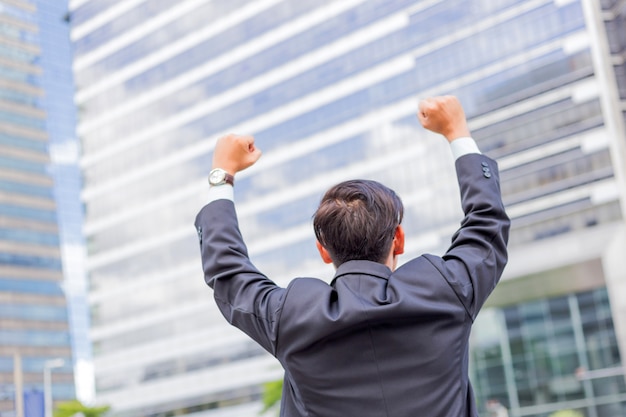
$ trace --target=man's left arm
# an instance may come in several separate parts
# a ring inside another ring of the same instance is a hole
[[[195,225],[200,241],[203,269],[206,283],[214,290],[214,296],[218,307],[229,323],[242,330],[271,353],[275,354],[277,331],[277,321],[285,291],[262,274],[250,261],[245,243],[240,231],[234,203],[233,183],[235,174],[255,163],[262,154],[254,145],[254,138],[250,136],[240,136],[231,134],[218,139],[214,153],[212,174],[210,178],[212,185],[209,191],[209,202],[196,217]]]
[[[260,272],[251,262],[239,228],[234,203],[229,199],[221,198],[207,204],[196,217],[195,225],[199,235],[203,269],[206,284],[213,289],[217,306],[230,324],[242,330],[272,354],[275,354],[277,331],[277,321],[285,291]],[[231,186],[225,185],[219,188]]]

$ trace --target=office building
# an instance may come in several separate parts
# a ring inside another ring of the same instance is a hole
[[[65,121],[57,119],[58,95],[49,89],[48,76],[51,69],[48,65],[49,45],[41,42],[42,38],[54,39],[56,21],[46,25],[35,1],[1,0],[0,5],[0,414],[9,416],[24,409],[17,393],[43,392],[45,368],[51,373],[51,396],[54,401],[75,399],[72,360],[71,335],[68,318],[66,297],[63,288],[63,268],[60,249],[61,239],[48,145]],[[72,102],[66,91],[66,101],[72,109]],[[57,57],[60,44],[55,44]],[[70,64],[67,56],[65,68]]]
[[[76,133],[76,109],[73,98],[74,90],[68,7],[68,0],[36,0],[40,36],[42,76],[41,84],[45,92],[44,99],[49,149],[51,159],[50,172],[54,182],[54,191],[59,229],[60,244],[64,278],[63,287],[68,303],[69,322],[71,333],[74,372],[76,380],[76,398],[86,402],[93,400],[93,378],[89,332],[87,295],[85,269],[85,244],[82,232],[83,222],[83,207],[80,200],[81,184],[81,172],[78,164],[80,149]]]
[[[512,416],[546,416],[559,409],[578,409],[587,417],[626,414],[626,388],[620,371],[626,354],[625,163],[624,1],[564,0],[327,0],[188,0],[177,2],[157,0],[75,0],[70,3],[84,184],[92,330],[97,399],[112,405],[120,416],[254,416],[259,412],[260,383],[282,377],[277,362],[224,322],[203,280],[193,219],[205,200],[212,149],[218,136],[228,132],[253,133],[264,155],[259,164],[237,176],[236,195],[241,226],[255,264],[282,285],[295,276],[332,277],[333,271],[317,258],[310,218],[325,188],[349,177],[375,178],[397,190],[406,205],[407,259],[422,252],[443,253],[462,216],[451,155],[446,143],[421,129],[416,119],[417,97],[453,93],[462,99],[480,149],[500,162],[505,200],[513,222],[510,266],[475,327],[471,371],[481,408],[500,402]]]

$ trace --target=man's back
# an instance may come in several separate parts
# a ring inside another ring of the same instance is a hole
[[[330,285],[319,279],[303,278],[293,280],[287,288],[278,287],[252,264],[238,226],[231,185],[224,186],[224,179],[211,189],[210,201],[197,216],[195,225],[199,234],[205,280],[213,290],[216,303],[228,322],[242,330],[277,358],[286,370],[281,415],[287,417],[454,417],[477,415],[468,375],[468,342],[471,325],[483,304],[499,280],[507,260],[507,242],[510,223],[501,200],[497,163],[481,154],[468,131],[464,114],[457,100],[449,96],[421,102],[419,118],[425,127],[444,135],[450,143],[454,155],[464,217],[459,230],[452,236],[451,244],[444,256],[422,255],[397,268],[397,256],[404,252],[403,207],[393,191],[374,181],[356,180],[339,183],[326,193],[314,218],[314,227],[321,258],[337,267],[335,278]],[[230,135],[217,142],[213,166],[225,166],[231,175],[253,164],[260,155],[253,138]]]
[[[306,404],[306,413],[294,410],[284,415],[339,416],[417,416],[429,409],[429,416],[463,415],[471,398],[467,377],[467,345],[471,319],[448,283],[426,258],[419,258],[393,272],[381,264],[365,261],[352,261],[342,265],[332,286],[313,279],[296,280],[290,285],[279,323],[278,358],[288,372],[285,382],[298,398],[284,398],[283,407],[297,408],[293,402]]]

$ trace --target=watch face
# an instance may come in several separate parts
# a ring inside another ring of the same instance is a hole
[[[225,177],[225,171],[221,170],[214,170],[210,173],[209,180],[210,184],[215,185],[220,183],[224,181]]]

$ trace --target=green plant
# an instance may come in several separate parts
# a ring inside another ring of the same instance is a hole
[[[550,416],[548,417],[585,417],[581,412],[573,410],[563,410],[550,414]]]
[[[65,402],[58,404],[53,413],[53,417],[72,417],[78,414],[82,414],[85,417],[102,417],[110,410],[110,406],[90,407],[85,405],[76,399],[71,401]]]
[[[283,381],[279,379],[278,381],[268,382],[263,385],[263,395],[262,399],[263,403],[263,408],[260,414],[263,414],[272,409],[278,410],[282,395]]]

